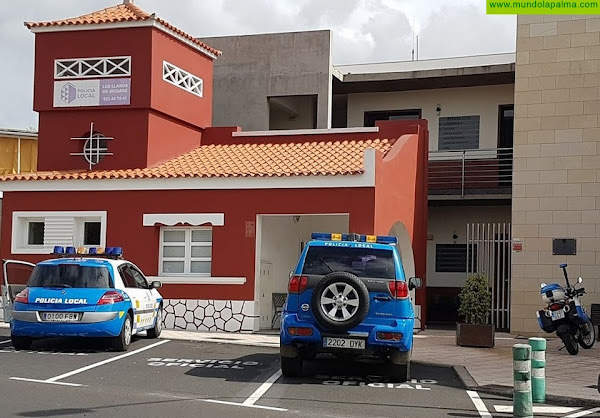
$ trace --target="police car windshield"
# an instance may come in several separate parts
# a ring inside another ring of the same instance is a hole
[[[365,248],[312,246],[308,249],[302,273],[312,275],[325,275],[334,271],[343,271],[351,273],[359,277],[380,278],[395,278],[395,272],[393,254],[392,250]]]
[[[84,288],[110,288],[109,270],[105,267],[99,266],[82,266],[75,264],[59,264],[57,265],[37,265],[33,270],[28,283],[28,287],[61,287]]]

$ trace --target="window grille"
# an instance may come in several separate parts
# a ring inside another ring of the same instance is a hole
[[[75,59],[63,59],[55,60],[55,79],[87,78],[122,77],[131,75],[131,56],[122,56],[120,57],[79,58]]]
[[[163,61],[163,80],[164,80],[182,89],[199,97],[203,97],[203,80],[200,78],[181,69],[176,66],[165,61]]]

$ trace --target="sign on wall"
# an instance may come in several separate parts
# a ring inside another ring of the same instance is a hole
[[[54,81],[54,107],[72,107],[95,106],[130,105],[131,87],[131,78],[113,78],[111,79],[68,80]]]

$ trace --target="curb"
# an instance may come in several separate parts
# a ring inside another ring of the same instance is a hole
[[[501,385],[479,385],[464,366],[451,366],[455,371],[466,389],[488,394],[497,395],[512,398],[513,394],[513,387]],[[552,403],[553,404],[584,407],[600,407],[600,400],[554,395],[546,394],[546,402],[543,404],[536,403],[533,405],[538,406]]]

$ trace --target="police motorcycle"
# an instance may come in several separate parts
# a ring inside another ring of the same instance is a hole
[[[547,307],[536,312],[538,322],[542,330],[548,333],[556,332],[558,337],[562,340],[568,352],[572,355],[578,355],[579,345],[585,349],[591,348],[595,341],[595,329],[591,322],[584,306],[579,298],[586,293],[584,288],[576,288],[577,284],[581,284],[583,280],[581,276],[575,285],[570,285],[566,269],[568,264],[561,264],[566,283],[566,289],[557,283],[541,283],[541,296]]]

